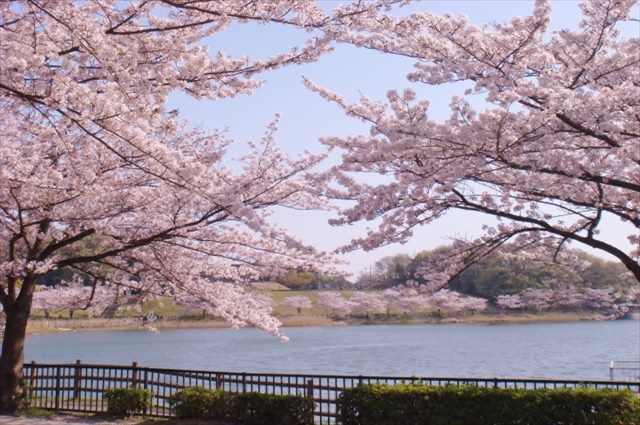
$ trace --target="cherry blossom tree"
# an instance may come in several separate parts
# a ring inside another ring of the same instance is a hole
[[[481,312],[487,309],[488,305],[488,300],[483,298],[467,296],[460,299],[459,304],[459,309],[463,312],[468,312],[474,314]]]
[[[620,294],[616,295],[611,288],[589,288],[583,293],[584,301],[585,305],[590,309],[604,311],[610,310],[612,306]]]
[[[339,292],[320,292],[316,301],[316,305],[326,311],[328,311],[331,316],[340,317],[347,315],[350,311],[352,307],[352,303],[345,299]]]
[[[455,306],[461,297],[460,293],[446,289],[442,289],[434,293],[429,297],[434,306],[441,312],[443,308],[448,310],[450,306]]]
[[[568,287],[559,289],[535,289],[531,288],[524,291],[520,294],[512,295],[501,295],[496,298],[496,305],[504,310],[513,310],[528,309],[538,312],[548,310],[572,310],[576,311],[580,310],[609,312],[616,312],[616,303],[628,300],[630,295],[633,297],[633,289],[624,294],[616,292],[613,288],[588,288],[582,291],[574,287]]]
[[[521,295],[524,308],[538,312],[544,311],[550,309],[553,298],[553,291],[549,289],[534,289],[530,288],[522,292]]]
[[[43,287],[34,293],[32,304],[32,311],[43,311],[46,318],[52,313],[68,310],[70,317],[73,317],[73,312],[79,310],[84,310],[91,316],[99,315],[114,302],[116,295],[114,292],[115,288],[112,286],[101,284],[93,286],[85,286],[80,280],[75,280],[65,284],[58,285],[54,287]]]
[[[299,316],[302,312],[302,310],[309,310],[312,306],[312,302],[309,297],[303,296],[293,296],[291,297],[287,297],[282,301],[282,305],[296,309]]]
[[[472,211],[497,218],[497,225],[487,225],[483,237],[458,240],[448,258],[435,258],[423,272],[437,289],[471,264],[500,249],[536,257],[552,255],[561,260],[562,248],[574,241],[617,257],[640,282],[640,136],[637,111],[640,106],[640,38],[623,36],[618,28],[633,21],[632,8],[637,5],[637,0],[588,0],[581,4],[583,15],[579,30],[550,31],[550,6],[547,1],[537,0],[532,16],[517,17],[504,24],[473,25],[465,16],[414,13],[405,18],[379,14],[375,19],[353,16],[347,31],[337,31],[337,37],[348,44],[417,60],[408,78],[414,84],[447,85],[461,94],[450,99],[451,116],[444,121],[429,117],[429,100],[419,99],[413,90],[391,90],[385,103],[366,98],[354,103],[308,80],[306,86],[343,108],[346,113],[371,125],[370,135],[325,138],[322,143],[342,151],[342,164],[332,169],[332,177],[343,186],[331,194],[337,198],[354,201],[355,205],[344,209],[335,224],[347,224],[365,220],[379,220],[376,228],[344,249],[372,249],[383,244],[406,241],[416,226],[428,224],[452,210]],[[626,222],[631,248],[613,242],[599,234],[605,216]],[[373,184],[357,177],[357,173],[384,175],[383,183]]]
[[[485,310],[489,302],[485,299],[476,297],[466,296],[458,292],[445,289],[443,289],[431,295],[430,298],[431,302],[438,308],[438,313],[451,313],[470,312],[472,313]]]
[[[496,305],[500,308],[506,311],[511,310],[517,310],[521,309],[523,305],[520,295],[501,295],[496,298]]]
[[[557,309],[566,310],[578,310],[584,306],[585,302],[585,298],[583,294],[578,291],[576,287],[570,287],[566,288],[560,289],[554,291],[553,300],[553,308]]]
[[[634,286],[636,287],[631,286],[625,293],[624,296],[626,301],[630,303],[640,303],[640,286]]]
[[[383,291],[383,296],[386,302],[388,314],[395,312],[403,314],[417,313],[425,309],[430,305],[430,301],[428,295],[420,292],[414,288],[398,287],[394,287]]]
[[[93,279],[93,286],[109,285],[198,303],[237,326],[252,324],[278,335],[278,322],[270,317],[268,309],[240,287],[230,283],[241,278],[277,273],[281,268],[313,270],[330,260],[266,221],[265,210],[275,205],[303,209],[323,207],[308,191],[320,185],[306,172],[324,156],[309,154],[294,159],[286,157],[275,144],[276,120],[233,166],[227,162],[226,149],[232,142],[221,133],[190,128],[166,103],[169,95],[179,90],[196,99],[214,100],[249,93],[261,86],[255,75],[280,67],[314,61],[329,50],[330,36],[315,30],[378,6],[359,2],[338,9],[328,17],[311,0],[258,2],[165,0],[118,2],[114,0],[56,1],[26,0],[0,3],[0,107],[0,273],[0,301],[7,317],[0,361],[0,411],[15,411],[20,400],[24,339],[36,283],[48,273],[69,268]],[[232,57],[222,52],[210,53],[203,40],[239,22],[293,26],[309,33],[307,43],[267,58]],[[96,248],[90,253],[75,248],[89,240]]]
[[[360,291],[354,294],[349,300],[352,304],[352,308],[351,310],[352,314],[368,318],[372,315],[376,315],[384,313],[387,307],[387,303],[380,293]]]

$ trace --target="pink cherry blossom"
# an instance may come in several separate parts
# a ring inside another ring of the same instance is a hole
[[[360,291],[354,294],[349,300],[352,305],[351,311],[353,315],[366,317],[368,318],[372,315],[376,315],[384,313],[387,307],[387,303],[380,293]]]
[[[521,294],[524,307],[533,311],[538,312],[547,310],[551,307],[551,303],[553,298],[553,291],[548,289],[527,289]]]
[[[80,280],[75,280],[66,284],[62,284],[54,287],[43,287],[34,293],[32,308],[33,311],[42,311],[46,317],[50,314],[57,313],[63,310],[68,310],[71,316],[74,311],[81,310],[85,311],[91,316],[98,316],[108,307],[115,302],[117,296],[114,291],[117,288],[95,282],[90,286],[85,286]]]
[[[417,314],[429,308],[431,304],[429,298],[426,294],[418,292],[415,288],[405,287],[393,287],[382,292],[387,305],[387,310],[389,313],[412,314]]]
[[[312,0],[255,2],[220,0],[207,2],[86,0],[35,2],[26,0],[0,3],[0,140],[0,301],[7,316],[0,366],[0,411],[14,411],[21,392],[20,378],[24,336],[36,283],[46,273],[64,268],[80,272],[102,285],[194,303],[238,326],[253,325],[280,336],[278,321],[271,317],[269,308],[233,282],[290,269],[315,270],[331,262],[333,258],[310,248],[267,221],[267,209],[278,206],[301,209],[324,208],[324,201],[313,194],[322,186],[308,171],[325,157],[309,153],[297,158],[287,158],[276,144],[277,119],[235,164],[226,154],[230,141],[223,133],[192,128],[177,111],[167,109],[168,96],[179,91],[196,99],[218,99],[250,94],[260,86],[260,72],[313,61],[330,50],[331,34],[321,32],[323,27],[339,25],[343,17],[369,13],[380,5],[359,3],[336,9],[335,15],[326,15]],[[295,28],[309,34],[303,46],[276,46],[281,52],[266,58],[235,57],[209,50],[204,40],[238,23],[267,23]],[[88,292],[81,288],[57,288],[52,291],[71,291]]]
[[[287,297],[282,301],[282,305],[293,308],[300,314],[302,313],[302,310],[307,310],[311,308],[313,304],[309,297],[303,296],[293,296],[291,297]]]
[[[338,292],[320,292],[316,301],[316,305],[329,313],[329,315],[337,317],[343,317],[349,313],[353,305]]]
[[[551,256],[562,261],[564,247],[573,241],[605,252],[619,259],[640,282],[640,229],[640,139],[637,116],[640,99],[638,80],[640,41],[635,31],[631,37],[620,35],[619,26],[635,21],[631,12],[636,0],[587,0],[581,6],[584,17],[578,30],[550,30],[550,2],[537,0],[531,16],[517,17],[504,24],[473,25],[466,17],[417,12],[402,18],[380,13],[375,19],[357,14],[348,18],[348,30],[337,29],[334,34],[341,42],[417,60],[408,78],[410,83],[468,88],[451,98],[449,119],[436,119],[429,115],[430,100],[419,98],[414,90],[389,90],[386,103],[364,97],[355,103],[308,80],[307,86],[343,109],[345,113],[371,125],[370,134],[347,137],[325,137],[323,143],[342,152],[342,162],[329,173],[340,186],[329,192],[334,198],[354,200],[353,206],[344,208],[334,224],[349,224],[364,220],[375,221],[378,227],[343,249],[362,248],[368,250],[388,243],[408,241],[414,227],[431,223],[451,210],[472,211],[497,218],[497,223],[486,227],[484,235],[476,239],[458,239],[452,251],[422,271],[436,290],[472,263],[500,250],[528,256]],[[627,223],[629,248],[603,237],[600,233],[605,217],[613,217]],[[370,179],[358,178],[373,173],[384,175],[384,183],[372,184]]]
[[[522,308],[522,298],[518,295],[501,295],[496,298],[496,305],[504,310],[517,310]]]

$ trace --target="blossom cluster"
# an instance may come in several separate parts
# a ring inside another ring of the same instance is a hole
[[[486,227],[484,235],[471,240],[459,239],[456,255],[438,259],[426,273],[437,290],[467,266],[497,251],[557,257],[570,242],[579,243],[605,252],[620,260],[640,282],[640,155],[637,111],[640,104],[640,39],[637,35],[637,0],[585,0],[581,6],[583,16],[578,29],[551,30],[551,3],[537,0],[532,15],[512,18],[511,22],[477,25],[464,16],[418,12],[402,17],[379,13],[374,19],[359,14],[347,18],[347,25],[334,32],[340,42],[416,60],[407,77],[410,84],[451,87],[448,119],[432,118],[429,99],[421,99],[414,89],[390,89],[385,102],[363,97],[355,103],[311,81],[305,81],[309,88],[371,127],[369,134],[326,137],[322,143],[342,152],[342,162],[328,173],[340,187],[331,187],[330,196],[353,201],[333,223],[349,224],[364,220],[376,222],[375,228],[343,249],[372,249],[388,243],[408,241],[415,226],[428,225],[452,210],[471,211],[496,218],[496,223]],[[604,217],[624,222],[629,245],[608,238],[603,232]],[[621,34],[620,27],[632,23],[635,29],[630,36]],[[384,175],[383,183],[371,184],[370,174]]]

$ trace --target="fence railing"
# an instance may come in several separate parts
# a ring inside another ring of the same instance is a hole
[[[610,363],[609,370],[610,380],[627,381],[640,381],[640,360],[612,360]]]
[[[96,413],[105,412],[107,407],[103,394],[106,389],[128,387],[146,388],[153,392],[152,404],[146,415],[168,417],[175,415],[168,401],[169,397],[180,389],[193,386],[200,386],[211,389],[221,389],[231,392],[256,392],[283,395],[299,395],[312,399],[315,405],[314,416],[317,424],[336,424],[336,400],[342,391],[360,384],[381,383],[395,384],[402,383],[418,383],[426,385],[471,385],[485,387],[514,388],[572,388],[583,386],[602,388],[628,389],[640,394],[640,381],[594,381],[538,379],[419,377],[292,374],[228,372],[139,367],[135,362],[130,366],[83,364],[79,360],[74,364],[37,364],[33,362],[24,365],[24,378],[29,387],[28,398],[31,406],[54,410]]]

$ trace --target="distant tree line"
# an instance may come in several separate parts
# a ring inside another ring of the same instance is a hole
[[[293,270],[281,276],[269,278],[291,289],[296,290],[343,290],[354,289],[354,284],[343,276],[339,275],[330,275],[312,272],[304,270]]]
[[[620,262],[608,261],[576,250],[573,264],[543,263],[537,260],[495,255],[473,265],[451,280],[449,289],[471,296],[493,299],[501,295],[517,295],[529,289],[548,289],[557,290],[565,288],[590,289],[611,288],[622,291],[629,289],[635,282]],[[442,247],[429,251],[423,251],[415,255],[401,254],[386,257],[376,262],[371,268],[360,274],[356,282],[356,287],[364,289],[384,289],[412,282],[418,285],[425,285],[429,283],[423,276],[422,268],[428,260],[442,253],[448,247]]]

